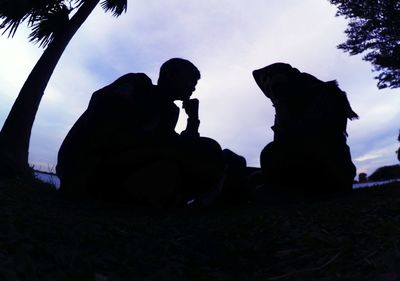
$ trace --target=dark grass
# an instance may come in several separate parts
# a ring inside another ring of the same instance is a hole
[[[61,197],[57,192],[37,183],[0,182],[0,280],[217,280],[400,280],[391,278],[400,275],[400,183],[355,191],[350,195],[307,202],[279,204],[264,206],[247,203],[241,205],[198,209],[159,211],[132,208],[98,202],[74,201]]]

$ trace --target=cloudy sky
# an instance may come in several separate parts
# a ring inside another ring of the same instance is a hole
[[[400,90],[378,90],[370,64],[363,61],[360,56],[351,57],[335,47],[345,39],[346,20],[335,17],[336,9],[326,0],[282,0],[278,1],[252,0],[165,0],[128,1],[128,12],[117,19],[106,13],[99,6],[72,40],[60,61],[50,81],[39,109],[32,132],[29,162],[42,170],[54,169],[60,144],[68,131],[86,107],[92,92],[110,83],[123,74],[130,72],[145,72],[156,84],[159,66],[170,57],[181,57],[189,59],[200,68],[202,76],[194,96],[200,99],[200,134],[216,139],[224,148],[228,148],[246,157],[249,166],[259,166],[259,152],[273,137],[272,130],[274,111],[270,102],[257,87],[251,75],[252,70],[277,62],[286,62],[304,72],[308,72],[325,81],[336,79],[342,89],[346,92],[354,110],[360,115],[360,119],[349,123],[348,130],[349,136],[348,141],[354,162],[360,172],[372,173],[378,166],[398,164],[395,153],[399,145],[396,140],[400,124]],[[0,37],[0,123],[3,123],[24,81],[43,50],[27,41],[27,29],[20,29],[14,38]],[[184,127],[179,123],[177,132]]]

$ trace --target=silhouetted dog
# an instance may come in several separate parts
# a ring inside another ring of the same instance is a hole
[[[278,192],[297,194],[304,196],[326,193],[336,191],[347,191],[352,189],[353,180],[356,174],[356,169],[352,162],[349,148],[346,143],[347,133],[346,134],[347,119],[358,118],[357,114],[352,110],[345,94],[338,86],[336,81],[323,82],[308,73],[302,73],[288,64],[282,63],[276,63],[254,71],[253,75],[257,83],[263,92],[272,102],[276,112],[274,124],[272,128],[274,132],[274,140],[265,147],[261,153],[260,158],[261,166],[264,178],[265,188]]]

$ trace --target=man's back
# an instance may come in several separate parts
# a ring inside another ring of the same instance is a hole
[[[139,73],[129,73],[119,78],[111,84],[93,93],[87,109],[80,117],[68,133],[61,146],[58,155],[58,160],[56,171],[62,182],[66,178],[74,177],[78,170],[88,171],[92,169],[95,162],[99,161],[104,155],[114,150],[120,150],[125,145],[127,145],[135,139],[140,137],[142,133],[141,125],[142,119],[146,118],[146,112],[142,106],[146,101],[153,90],[153,86],[150,79],[145,74]]]

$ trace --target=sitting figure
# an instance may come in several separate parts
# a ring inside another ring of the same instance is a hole
[[[352,162],[349,148],[346,143],[347,133],[346,134],[347,120],[359,117],[351,108],[345,93],[339,89],[336,81],[323,82],[308,73],[302,73],[288,64],[282,63],[275,63],[252,72],[256,82],[266,96],[271,100],[276,112],[274,125],[272,127],[274,138],[261,152],[260,161],[265,190],[269,190],[272,194],[291,195],[305,197],[337,191],[348,191],[352,189],[353,180],[356,174],[356,169]]]
[[[198,116],[199,100],[190,98],[200,77],[200,72],[191,62],[178,58],[173,58],[164,63],[160,69],[157,85],[153,85],[150,79],[144,73],[130,73],[121,77],[111,84],[95,92],[92,96],[87,109],[70,130],[59,151],[56,170],[61,182],[60,190],[66,193],[149,206],[168,206],[185,205],[189,200],[201,198],[219,187],[225,169],[224,154],[219,144],[210,138],[200,137],[198,130],[200,122]],[[179,134],[175,130],[180,110],[174,101],[182,101],[182,106],[188,118],[186,129]]]

